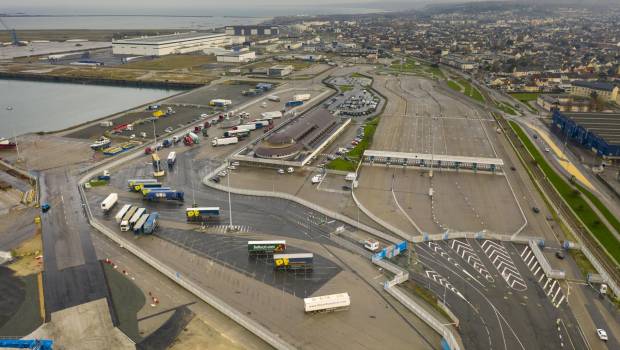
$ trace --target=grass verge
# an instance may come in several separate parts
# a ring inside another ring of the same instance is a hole
[[[557,173],[552,168],[529,139],[521,127],[513,121],[509,121],[512,128],[533,157],[536,163],[566,202],[598,241],[601,246],[610,254],[617,264],[620,263],[620,243],[605,225],[601,221],[600,217],[596,213],[585,200],[582,196],[585,194],[592,202],[593,197],[607,211],[600,201],[586,190],[578,185],[574,188]]]
[[[463,87],[455,81],[451,80],[450,79],[447,83],[450,88],[458,92],[462,92],[463,91]]]
[[[372,144],[372,140],[377,127],[379,122],[379,115],[367,123],[364,128],[364,136],[360,142],[346,155],[350,160],[341,159],[337,159],[330,161],[327,165],[328,169],[348,171],[354,171],[357,165],[357,163],[362,156],[364,151]]]
[[[444,75],[440,68],[436,65],[427,64],[411,58],[407,58],[401,65],[400,60],[394,60],[390,66],[390,70],[401,72],[410,73],[423,76],[428,76],[432,78],[436,78],[442,80],[446,79]]]
[[[353,89],[353,86],[351,85],[339,85],[338,88],[341,92],[345,92],[349,91]]]
[[[495,102],[495,104],[497,107],[497,108],[510,115],[517,115],[517,113],[512,107],[505,103],[501,102]]]

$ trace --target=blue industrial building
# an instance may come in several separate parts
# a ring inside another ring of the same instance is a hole
[[[562,133],[572,140],[591,150],[600,156],[609,157],[620,157],[620,114],[616,113],[563,113],[555,110],[553,114],[553,125],[561,130]]]

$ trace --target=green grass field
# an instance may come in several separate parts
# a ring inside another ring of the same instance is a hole
[[[364,128],[364,136],[360,143],[353,148],[347,155],[347,157],[352,160],[348,161],[340,158],[331,161],[327,164],[327,168],[330,169],[348,171],[354,171],[365,150],[371,145],[373,137],[379,122],[379,117],[375,117],[372,121],[368,122]]]
[[[510,93],[511,96],[521,102],[525,104],[531,112],[535,113],[538,111],[537,110],[529,104],[531,103],[529,102],[536,101],[540,93]]]
[[[462,92],[463,91],[463,87],[455,81],[451,80],[447,81],[448,86],[452,89],[458,92]]]
[[[527,136],[521,127],[514,122],[509,121],[511,126],[518,136],[521,141],[532,155],[537,163],[550,181],[563,198],[592,233],[604,249],[612,256],[616,263],[620,263],[620,243],[605,225],[597,214],[584,199],[583,195],[587,196],[609,221],[615,227],[620,227],[620,223],[596,197],[577,184],[575,189],[557,173],[553,169],[547,162]],[[613,216],[613,221],[609,219]]]
[[[517,113],[512,107],[505,103],[501,102],[495,102],[495,104],[497,107],[497,108],[510,115],[517,115]]]
[[[353,89],[353,86],[351,85],[339,85],[338,87],[341,92],[345,92],[349,91]]]

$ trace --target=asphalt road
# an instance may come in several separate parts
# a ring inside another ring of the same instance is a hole
[[[101,265],[97,258],[90,236],[92,230],[85,217],[78,191],[75,174],[70,174],[69,168],[60,168],[48,171],[41,176],[41,203],[49,202],[51,209],[46,213],[42,214],[42,232],[44,263],[43,281],[46,317],[48,320],[51,313],[91,301],[104,298],[111,304],[107,286]],[[112,314],[112,318],[115,323],[116,316]]]
[[[546,292],[520,256],[525,246],[493,241],[477,240],[452,240],[439,242],[428,242],[417,245],[415,250],[420,260],[420,266],[415,269],[414,280],[428,287],[456,313],[460,320],[460,329],[466,349],[585,349],[586,346],[575,319],[565,303],[556,308],[552,300],[557,288],[548,297]],[[558,296],[567,291],[560,289]],[[562,326],[558,329],[558,318]],[[555,297],[556,304],[560,297]]]

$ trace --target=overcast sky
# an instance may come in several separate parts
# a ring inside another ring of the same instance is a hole
[[[428,3],[432,0],[311,0],[221,0],[104,0],[100,1],[70,0],[0,0],[0,13],[11,13],[22,11],[34,14],[83,13],[98,13],[121,14],[128,12],[132,14],[144,14],[157,13],[162,15],[162,11],[170,10],[169,14],[210,15],[209,11],[213,11],[213,15],[234,15],[236,10],[246,12],[250,9],[264,10],[275,9],[292,13],[302,13],[310,9],[322,9],[322,13],[333,13],[337,8],[404,9],[408,9],[422,3]],[[443,3],[447,0],[439,0]]]

